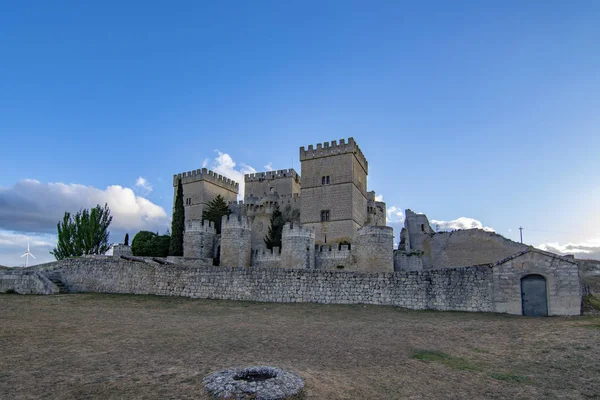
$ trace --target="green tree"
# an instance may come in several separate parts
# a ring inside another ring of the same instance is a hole
[[[202,214],[202,219],[204,220],[213,221],[217,234],[221,234],[221,220],[223,216],[232,214],[225,200],[221,195],[217,195],[214,199],[207,203],[207,205]]]
[[[127,232],[124,239],[124,245],[127,246],[129,245],[129,236]]]
[[[93,255],[104,254],[109,250],[110,246],[108,242],[109,238],[109,233],[108,228],[112,220],[109,207],[106,203],[103,208],[99,205],[91,209],[83,209],[73,215],[66,211],[62,221],[57,222],[58,237],[57,246],[50,253],[58,260],[70,257],[75,257],[85,255]]]
[[[169,255],[174,256],[183,256],[183,246],[185,223],[185,212],[183,198],[183,189],[181,179],[179,179],[173,214],[171,230],[169,251]]]
[[[292,208],[292,206],[287,204],[282,213],[277,205],[273,212],[267,234],[264,239],[265,244],[268,249],[272,249],[273,247],[277,247],[281,248],[282,244],[282,234],[283,226],[287,223],[298,223],[300,219],[300,210]]]
[[[146,231],[140,231],[133,237],[131,248],[134,256],[151,257],[166,257],[169,255],[169,251],[171,238],[169,235],[160,235],[157,233]]]

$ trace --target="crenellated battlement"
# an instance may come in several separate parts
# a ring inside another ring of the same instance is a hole
[[[238,193],[239,189],[239,183],[206,168],[202,168],[177,174],[173,176],[173,186],[176,187],[178,183],[179,179],[181,179],[183,184],[204,180],[210,182],[227,189]]]
[[[316,250],[315,254],[317,257],[328,258],[346,258],[351,255],[351,251],[348,245],[342,245],[340,250],[337,244],[332,245],[316,245]]]
[[[245,182],[250,182],[266,180],[270,180],[288,178],[293,178],[297,180],[300,178],[298,174],[294,169],[290,168],[291,169],[286,169],[273,171],[259,172],[244,175]]]
[[[251,224],[247,217],[235,215],[236,214],[230,214],[232,215],[222,217],[221,225],[222,231],[225,229],[240,229],[251,230]]]
[[[319,143],[315,146],[309,145],[307,150],[304,146],[300,147],[300,161],[302,161],[348,153],[353,153],[368,174],[368,163],[364,155],[355,141],[351,136],[347,141],[344,139],[340,139],[339,143],[335,140],[329,142]]]
[[[282,237],[306,237],[314,239],[315,237],[315,232],[313,228],[305,228],[298,224],[297,223],[293,225],[289,223],[286,223],[283,228],[282,233]]]
[[[204,220],[203,221],[199,220],[190,220],[186,223],[185,230],[187,232],[205,232],[209,233],[216,234],[216,230],[212,221]]]

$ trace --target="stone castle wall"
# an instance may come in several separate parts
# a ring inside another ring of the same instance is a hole
[[[55,294],[59,293],[58,287],[49,280],[45,275],[34,270],[30,270],[22,268],[17,268],[19,269],[0,270],[0,293],[8,293],[13,292],[19,294]]]
[[[403,251],[396,250],[393,255],[394,259],[394,271],[419,271],[423,270],[423,262],[421,257],[416,254],[401,252]]]
[[[281,255],[279,247],[275,247],[271,250],[267,249],[255,250],[252,251],[252,266],[259,268],[279,268],[281,264]]]
[[[130,293],[199,298],[273,302],[309,302],[339,304],[368,304],[391,305],[415,309],[453,310],[462,311],[494,311],[492,292],[493,280],[492,268],[487,267],[474,267],[418,272],[382,273],[369,273],[326,271],[311,269],[300,270],[260,268],[202,267],[188,267],[169,265],[153,265],[109,257],[70,259],[32,267],[43,274],[52,271],[58,274],[72,292]]]
[[[393,305],[414,309],[473,311],[491,311],[521,315],[521,278],[531,274],[541,274],[547,282],[548,315],[580,315],[582,290],[578,266],[575,262],[553,254],[530,248],[495,264],[479,266],[416,271],[386,272],[353,272],[304,269],[191,266],[167,264],[139,258],[129,259],[101,256],[74,258],[22,269],[18,273],[58,276],[70,291],[167,295],[201,298],[275,302],[307,302],[349,304],[370,304]]]
[[[328,270],[333,270],[340,269],[353,271],[356,270],[356,258],[352,253],[348,245],[342,245],[341,248],[337,244],[333,245],[323,245],[319,246],[315,253],[315,266],[317,269]]]

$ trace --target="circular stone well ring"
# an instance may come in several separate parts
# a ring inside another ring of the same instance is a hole
[[[292,372],[283,370],[279,368],[267,366],[252,366],[244,368],[235,368],[219,371],[207,376],[203,380],[204,385],[208,392],[216,399],[234,399],[238,400],[245,399],[268,400],[299,399],[304,387],[304,382],[300,376]]]

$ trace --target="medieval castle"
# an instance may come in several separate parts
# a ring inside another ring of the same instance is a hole
[[[368,162],[355,140],[350,138],[300,148],[301,176],[293,169],[246,174],[244,201],[237,201],[240,184],[206,169],[177,174],[173,178],[174,192],[180,179],[183,185],[186,225],[184,240],[184,259],[211,264],[215,260],[226,266],[298,268],[373,272],[410,271],[476,265],[496,262],[528,248],[528,246],[511,241],[495,233],[474,229],[451,232],[434,232],[426,216],[406,210],[405,226],[400,234],[400,243],[397,249],[393,248],[393,229],[386,225],[386,204],[376,200],[376,193],[367,189]],[[285,226],[282,236],[282,248],[266,249],[264,239],[270,225],[270,219],[275,207],[299,214],[299,220]],[[222,221],[222,232],[218,236],[211,222],[200,220],[207,203],[220,194],[229,204],[231,215]]]
[[[363,271],[393,271],[393,229],[386,226],[386,203],[376,201],[375,191],[367,191],[368,162],[354,139],[350,138],[300,148],[301,176],[293,169],[270,171],[245,175],[245,195],[243,201],[237,201],[240,184],[206,169],[174,175],[173,182],[175,192],[180,179],[183,185],[186,225],[184,240],[184,257],[189,259],[220,260],[221,265],[358,270]],[[299,215],[299,220],[286,225],[283,230],[281,248],[266,249],[264,239],[270,225],[271,216],[276,207]],[[212,223],[200,220],[207,203],[220,194],[229,204],[231,215],[223,219],[221,236],[217,235]]]
[[[437,232],[432,229],[426,216],[407,209],[398,247],[394,249],[392,228],[386,225],[386,204],[376,200],[375,192],[367,190],[368,163],[353,138],[300,148],[301,176],[292,169],[246,174],[244,201],[237,202],[240,184],[205,169],[175,175],[173,181],[175,190],[182,181],[185,212],[184,257],[133,257],[129,245],[114,245],[113,255],[72,258],[32,267],[0,272],[0,292],[48,294],[68,292],[137,293],[201,298],[280,302],[308,302],[350,304],[378,304],[420,309],[497,312],[532,316],[580,314],[583,295],[588,292],[581,279],[579,264],[575,259],[545,252],[480,229]],[[223,217],[219,235],[212,222],[201,221],[203,210],[219,194],[228,201],[231,215]],[[273,213],[277,207],[290,217],[282,229],[281,248],[267,249],[265,240]]]

